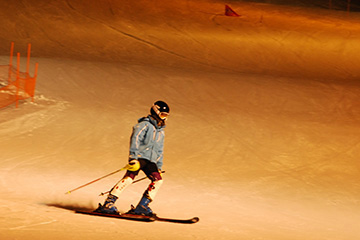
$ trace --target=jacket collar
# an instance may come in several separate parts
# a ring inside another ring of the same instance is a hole
[[[139,123],[143,121],[147,121],[149,122],[157,129],[165,128],[165,124],[164,126],[158,126],[158,123],[156,119],[152,117],[151,116],[151,115],[146,116],[148,117],[143,117],[138,120]]]

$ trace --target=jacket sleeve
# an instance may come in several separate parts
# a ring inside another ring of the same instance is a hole
[[[163,152],[164,148],[164,133],[162,133],[163,135],[162,141],[160,142],[158,152],[158,156],[159,156],[157,160],[157,163],[156,163],[159,170],[161,170],[163,165],[163,156],[164,150]]]
[[[143,142],[148,128],[147,125],[142,122],[137,124],[133,127],[133,131],[130,140],[130,144],[129,159],[138,159],[139,157],[141,143]]]
[[[163,165],[163,155],[162,152],[156,164],[159,170],[161,170]]]

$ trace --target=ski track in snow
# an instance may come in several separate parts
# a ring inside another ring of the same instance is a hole
[[[119,28],[112,26],[109,22],[105,22],[98,18],[93,18],[88,15],[86,15],[77,10],[76,8],[72,6],[69,0],[66,0],[68,7],[77,13],[84,17],[92,20],[106,26],[111,29],[129,38],[153,48],[158,49],[158,50],[174,56],[185,60],[188,61],[202,65],[208,66],[225,70],[231,70],[233,69],[223,68],[215,65],[200,61],[197,61],[186,56],[169,49],[161,47],[161,46],[150,41],[119,29]],[[181,34],[185,35],[187,35],[182,32],[180,32]]]
[[[27,230],[32,230],[27,228],[36,227],[42,225],[50,224],[54,222],[56,222],[56,220],[52,220],[50,221],[43,222],[32,224],[26,225],[15,227],[10,228],[9,230],[22,230],[26,229]]]

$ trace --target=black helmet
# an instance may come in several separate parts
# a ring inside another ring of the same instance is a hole
[[[165,121],[166,119],[169,115],[170,109],[168,105],[165,102],[161,101],[156,101],[153,105],[150,110],[152,116],[153,116],[159,119],[160,120]]]

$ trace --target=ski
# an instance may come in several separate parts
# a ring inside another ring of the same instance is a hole
[[[152,217],[147,216],[131,214],[126,213],[116,214],[109,214],[92,211],[81,210],[77,210],[74,212],[81,214],[91,215],[96,216],[107,217],[123,219],[136,221],[151,222],[157,221],[166,222],[176,223],[187,224],[191,224],[196,223],[200,220],[199,219],[198,217],[194,217],[189,219],[184,219],[166,218],[155,216],[150,216]]]
[[[105,217],[117,218],[129,220],[138,221],[148,222],[152,222],[156,220],[155,218],[146,216],[129,214],[111,214],[103,213],[92,211],[76,210],[75,212],[77,213],[89,215]]]
[[[156,222],[157,221],[168,222],[176,223],[189,224],[197,223],[199,220],[199,218],[198,217],[194,217],[189,219],[177,219],[169,218],[155,217]]]

